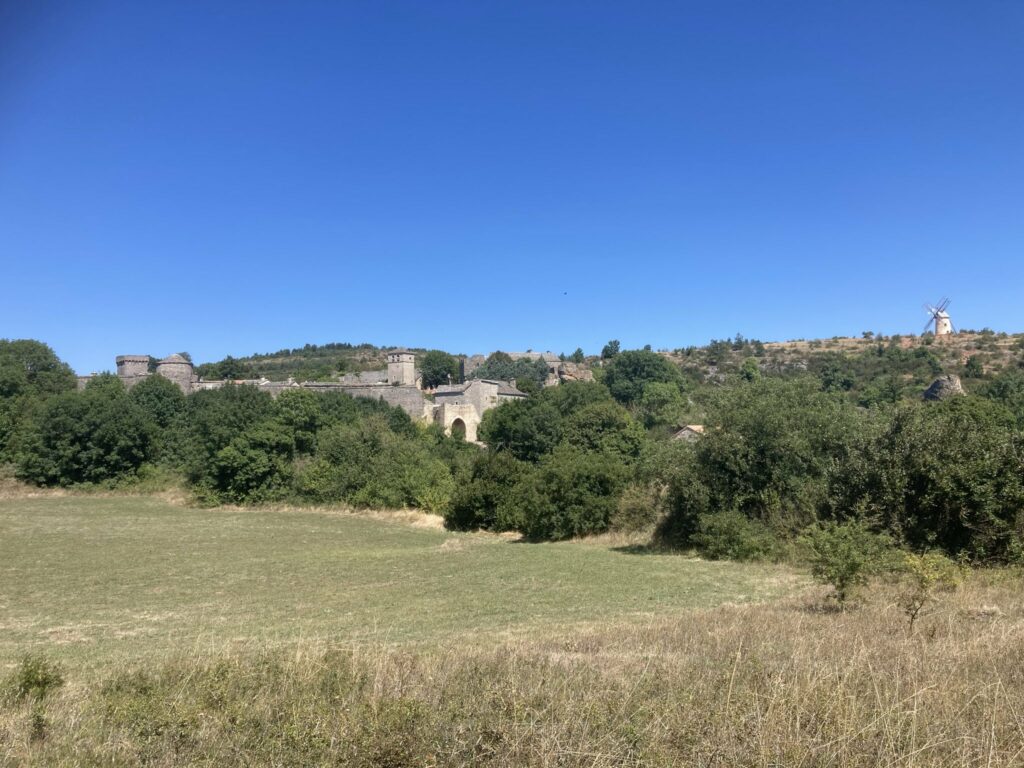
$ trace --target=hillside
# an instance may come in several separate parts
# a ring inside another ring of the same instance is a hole
[[[222,360],[197,366],[197,374],[206,379],[242,379],[265,378],[276,381],[291,377],[300,380],[327,380],[339,374],[381,369],[386,367],[386,347],[377,347],[371,344],[330,343],[322,345],[308,344],[300,348],[286,349],[236,358],[229,356]]]
[[[728,378],[756,368],[760,375],[795,375],[807,372],[819,376],[825,389],[848,391],[860,404],[918,398],[925,387],[942,373],[961,376],[965,389],[972,390],[984,385],[985,381],[1002,372],[1024,367],[1024,334],[997,333],[986,329],[979,332],[965,331],[953,336],[894,336],[835,337],[828,339],[764,342],[739,336],[733,339],[715,340],[705,346],[679,349],[664,353],[680,366],[693,385],[722,383]]]

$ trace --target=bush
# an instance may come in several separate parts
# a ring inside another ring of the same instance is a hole
[[[837,600],[840,604],[845,604],[859,586],[865,585],[871,576],[896,567],[895,558],[897,554],[888,535],[873,533],[859,520],[842,523],[829,522],[816,524],[808,528],[800,538],[813,576],[822,583],[832,586]]]
[[[64,681],[64,674],[61,667],[44,656],[35,654],[23,656],[14,672],[9,677],[5,686],[8,695],[19,701],[31,697],[38,700],[44,698],[47,694],[63,685]]]
[[[724,559],[741,561],[762,559],[770,556],[775,546],[775,538],[762,522],[751,519],[736,511],[722,511],[703,515],[699,519],[697,532],[691,537],[692,543],[709,559]]]
[[[628,473],[621,462],[605,454],[584,452],[568,446],[561,446],[525,475],[512,491],[508,504],[498,510],[508,520],[517,522],[525,536],[532,539],[555,540],[606,532]]]
[[[961,569],[955,562],[937,551],[920,554],[904,553],[903,569],[907,574],[909,586],[900,599],[900,604],[908,618],[910,631],[913,632],[916,621],[925,607],[935,599],[936,593],[955,589],[962,579]]]
[[[311,500],[321,502],[346,501],[358,507],[383,508],[418,507],[431,512],[444,513],[455,489],[453,478],[445,462],[433,455],[426,439],[417,433],[411,438],[390,430],[385,415],[375,415],[352,425],[338,425],[320,432],[315,460],[298,477],[298,491]]]
[[[613,530],[628,532],[638,532],[652,530],[657,523],[661,515],[661,490],[659,486],[652,484],[632,484],[625,489],[620,498],[618,504],[609,521],[609,527]]]
[[[501,517],[499,511],[507,507],[513,488],[522,479],[528,467],[506,452],[487,452],[479,455],[473,463],[467,482],[461,483],[454,492],[450,506],[445,515],[445,524],[449,529],[458,530],[484,529],[497,531],[515,529],[515,521]]]
[[[217,452],[211,463],[212,487],[223,500],[238,502],[253,502],[264,501],[279,497],[285,493],[290,481],[295,445],[292,431],[274,422],[265,422],[254,427],[232,440],[229,445]]]

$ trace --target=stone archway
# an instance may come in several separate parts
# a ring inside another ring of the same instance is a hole
[[[444,403],[434,408],[433,421],[441,426],[447,435],[452,436],[459,434],[465,441],[473,443],[477,441],[477,431],[480,421],[479,416],[474,406],[470,404],[464,404]]]
[[[467,428],[465,423],[462,418],[455,418],[450,425],[450,433],[453,438],[464,440],[466,439]]]

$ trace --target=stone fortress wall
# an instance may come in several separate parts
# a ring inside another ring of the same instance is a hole
[[[313,391],[339,391],[352,396],[380,400],[406,411],[414,421],[440,424],[449,435],[456,431],[474,443],[477,438],[477,429],[484,412],[507,400],[526,398],[525,394],[508,382],[473,380],[461,384],[440,386],[433,394],[435,400],[428,399],[421,387],[421,377],[415,367],[415,354],[407,350],[399,349],[389,353],[387,370],[348,375],[335,381],[321,382],[272,381],[265,379],[241,380],[203,380],[196,375],[192,363],[183,356],[175,354],[161,360],[156,365],[155,374],[172,381],[186,394],[198,391],[218,389],[231,384],[253,386],[275,397],[290,389],[307,389]],[[123,355],[116,358],[117,377],[129,388],[153,375],[149,369],[149,355]],[[85,376],[78,379],[79,389],[84,388],[92,376]]]

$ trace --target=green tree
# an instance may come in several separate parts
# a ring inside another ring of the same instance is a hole
[[[68,392],[48,400],[16,439],[15,458],[18,475],[27,481],[42,485],[70,485],[78,483],[99,483],[131,477],[150,456],[154,427],[148,415],[128,397],[121,382],[114,376],[106,375],[94,379],[83,392]]]
[[[623,407],[612,401],[590,403],[565,418],[562,433],[564,442],[580,450],[605,453],[623,462],[631,462],[637,459],[644,444],[645,436],[643,430]]]
[[[1024,538],[1024,474],[1020,451],[1020,436],[1012,415],[1000,404],[968,395],[939,402],[907,405],[894,412],[883,431],[837,465],[833,483],[836,514],[855,509],[860,516],[878,521],[900,541],[917,549],[938,547],[953,556],[964,555],[980,559],[1011,559],[1021,549]]]
[[[562,417],[554,405],[542,398],[507,402],[484,413],[478,432],[480,439],[492,449],[498,451],[507,451],[518,459],[525,461],[535,461],[555,447],[561,439]]]
[[[284,425],[269,421],[257,425],[231,440],[229,444],[216,453],[211,463],[212,487],[222,500],[241,503],[263,501],[281,496],[286,492],[291,476],[295,444],[292,432]]]
[[[500,512],[507,512],[514,488],[529,469],[528,465],[516,459],[508,452],[495,452],[487,451],[477,456],[473,463],[467,482],[460,483],[455,490],[450,508],[445,514],[445,527],[456,530],[469,530],[482,529],[498,531],[519,529],[521,521],[501,516]]]
[[[604,360],[610,360],[618,355],[620,351],[620,344],[619,340],[611,340],[602,348],[601,357]]]
[[[277,419],[290,430],[294,437],[296,451],[301,454],[310,454],[314,452],[317,432],[324,422],[321,406],[322,399],[319,394],[306,389],[291,389],[282,393],[276,400]]]
[[[570,361],[577,364],[581,364],[585,362],[585,356],[581,347],[577,347],[575,351],[568,357]]]
[[[129,392],[129,397],[151,420],[159,429],[166,429],[184,412],[186,405],[186,399],[180,388],[175,384],[162,376],[155,375],[147,378],[133,386]]]
[[[362,419],[353,425],[340,424],[321,431],[314,461],[305,468],[298,480],[298,488],[305,497],[318,502],[345,501],[359,507],[382,508],[416,507],[438,513],[445,513],[455,488],[455,483],[445,462],[432,454],[429,444],[418,436],[411,437],[393,432],[382,413]]]
[[[744,360],[740,370],[740,376],[746,381],[758,381],[761,377],[761,372],[757,360],[751,357]]]
[[[507,519],[517,521],[524,535],[532,539],[556,540],[599,533],[607,530],[628,476],[627,470],[619,460],[607,454],[584,452],[569,446],[561,446],[553,453],[544,457],[513,489],[508,501],[498,513]]]
[[[619,353],[606,367],[604,383],[614,398],[620,402],[627,405],[639,402],[647,385],[653,382],[671,383],[681,387],[682,379],[679,368],[662,355],[650,351],[635,350]]]
[[[673,383],[655,381],[645,384],[639,405],[640,416],[647,429],[662,426],[676,427],[686,407],[686,401],[677,384]]]
[[[50,397],[75,390],[76,378],[70,368],[58,358],[51,348],[40,342],[32,340],[14,340],[0,339],[0,461],[10,457],[9,450],[10,441],[18,428],[43,401]]]
[[[967,378],[980,378],[984,376],[984,367],[978,355],[972,355],[966,362],[964,371]]]
[[[437,350],[430,350],[419,359],[419,369],[422,375],[422,383],[425,388],[432,389],[440,385],[459,382],[459,363],[455,357],[443,351]]]
[[[188,396],[185,411],[175,423],[170,442],[175,456],[184,469],[190,481],[211,488],[211,463],[217,453],[250,428],[275,416],[275,405],[270,395],[250,385],[229,385],[215,390],[202,390]]]

